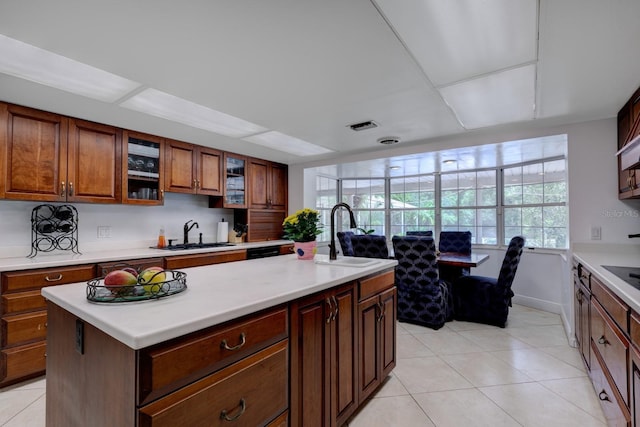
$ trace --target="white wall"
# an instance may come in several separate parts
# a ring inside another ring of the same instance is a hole
[[[217,223],[223,219],[228,222],[233,222],[233,210],[208,208],[208,197],[173,193],[166,193],[164,206],[147,206],[88,204],[77,203],[73,204],[78,211],[78,238],[80,251],[97,250],[107,248],[130,248],[150,246],[156,244],[159,230],[164,225],[167,238],[183,242],[183,226],[186,221],[194,219],[199,225],[199,229],[193,228],[189,234],[190,242],[198,242],[198,233],[203,233],[203,241],[216,242]],[[0,257],[26,256],[30,253],[31,243],[31,213],[34,207],[43,203],[0,200]],[[112,230],[112,238],[97,239],[97,226],[110,226]]]
[[[616,119],[612,118],[576,124],[541,128],[534,125],[525,125],[520,130],[485,131],[444,138],[433,142],[389,149],[383,152],[367,153],[342,157],[339,162],[344,163],[375,158],[494,143],[566,133],[568,138],[569,221],[571,246],[577,243],[604,244],[640,244],[627,238],[628,233],[640,233],[640,201],[620,201],[617,197],[617,161],[615,157],[617,136]],[[516,302],[561,314],[569,336],[573,337],[573,297],[570,262],[570,252],[558,254],[532,250],[525,250],[513,287]],[[314,197],[304,185],[305,168],[334,164],[336,161],[319,161],[289,166],[289,209],[293,211],[308,205]],[[490,260],[475,270],[474,274],[493,276],[498,274],[504,251],[483,249],[481,251],[491,253]],[[591,226],[601,226],[602,240],[593,242],[590,237]],[[303,196],[303,187],[307,190]]]

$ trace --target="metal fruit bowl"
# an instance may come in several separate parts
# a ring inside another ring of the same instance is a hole
[[[138,283],[134,285],[108,286],[104,285],[104,277],[95,278],[88,281],[86,291],[88,300],[93,302],[108,303],[115,303],[151,300],[157,299],[182,292],[187,288],[186,279],[186,273],[175,270],[162,270],[165,275],[165,280],[152,283]]]

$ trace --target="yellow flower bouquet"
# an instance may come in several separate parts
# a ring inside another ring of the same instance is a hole
[[[319,223],[319,211],[308,208],[304,208],[285,218],[283,223],[284,233],[283,235],[285,239],[289,239],[298,242],[307,242],[316,240],[316,236],[322,233],[323,225]]]

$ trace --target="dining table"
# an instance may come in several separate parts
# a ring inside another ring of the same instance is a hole
[[[440,279],[446,282],[451,283],[459,277],[463,275],[463,270],[469,268],[476,267],[489,259],[489,254],[475,253],[467,254],[452,252],[441,252],[437,254],[437,261],[438,265],[447,268],[439,268],[440,275]]]

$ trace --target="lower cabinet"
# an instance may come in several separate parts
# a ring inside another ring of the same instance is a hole
[[[308,427],[315,426],[325,427],[342,425],[357,407],[356,383],[356,301],[354,284],[350,283],[329,291],[322,292],[293,303],[291,309],[291,398],[290,417],[292,426]]]
[[[359,334],[359,379],[358,383],[359,403],[364,402],[379,386],[395,366],[396,358],[396,290],[394,283],[393,273],[388,273],[369,280],[379,282],[381,291],[372,295],[363,292],[366,286],[367,281],[360,282],[360,298],[358,304]]]
[[[581,265],[574,263],[574,288],[575,330],[577,346],[587,369],[589,369],[590,363],[590,305],[591,293],[589,288],[590,278]]]

